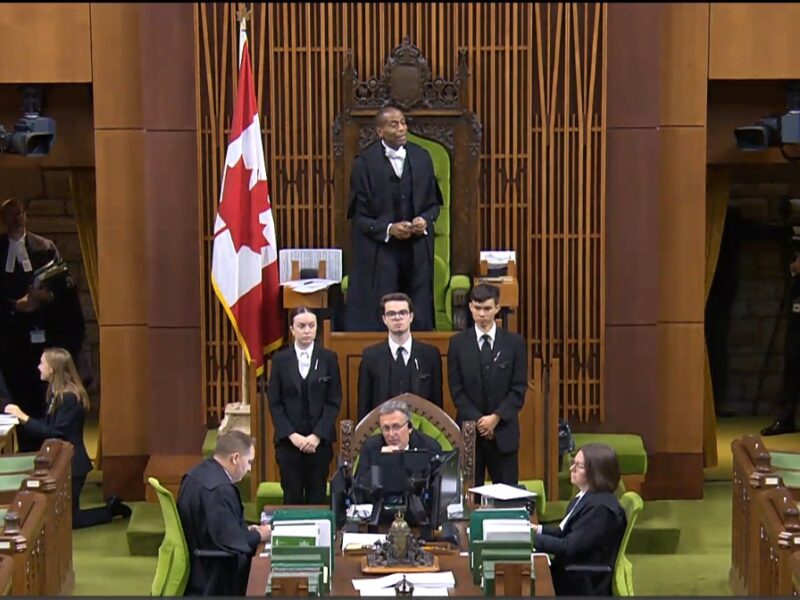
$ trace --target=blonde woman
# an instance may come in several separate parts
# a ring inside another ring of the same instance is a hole
[[[81,528],[110,522],[114,516],[130,517],[131,509],[122,503],[117,496],[112,496],[103,507],[81,510],[79,506],[80,493],[88,473],[92,467],[83,439],[85,413],[90,405],[87,393],[83,386],[70,353],[62,348],[49,348],[43,352],[38,368],[41,380],[48,383],[47,396],[47,411],[44,419],[32,418],[14,404],[6,405],[5,412],[19,418],[20,426],[29,434],[38,439],[40,443],[49,438],[58,438],[71,443],[74,449],[72,464],[72,497],[73,529]]]

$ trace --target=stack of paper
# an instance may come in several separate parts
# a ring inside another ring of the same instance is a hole
[[[470,488],[468,491],[479,494],[484,497],[500,500],[513,500],[534,497],[538,494],[510,485],[501,483],[499,484],[491,484]]]
[[[414,586],[414,596],[444,596],[448,595],[447,589],[455,587],[455,579],[451,571],[432,573],[397,573],[378,578],[362,579],[353,579],[352,583],[355,589],[359,591],[361,596],[382,596],[395,594],[394,586],[401,582],[404,576],[408,582]]]
[[[286,546],[294,547],[309,546],[320,546],[320,528],[317,524],[311,523],[304,523],[282,522],[274,526],[272,532],[272,545],[276,548]]]
[[[513,541],[530,542],[531,538],[531,525],[529,521],[518,519],[493,519],[484,521],[483,526],[483,539],[487,541]]]

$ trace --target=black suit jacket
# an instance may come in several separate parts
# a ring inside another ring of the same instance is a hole
[[[358,386],[358,417],[359,421],[374,408],[390,398],[390,373],[391,365],[394,360],[387,340],[364,349],[359,369]],[[442,370],[441,355],[436,347],[413,339],[409,361],[411,369],[411,393],[421,396],[436,405],[442,408]]]
[[[536,551],[553,554],[552,573],[556,595],[595,595],[612,596],[613,573],[589,575],[563,571],[566,566],[580,564],[609,566],[613,569],[627,523],[624,511],[614,494],[587,492],[580,502],[562,530],[557,524],[543,526],[542,534],[535,534],[534,541]],[[567,510],[568,515],[576,501],[574,497]]]
[[[460,426],[463,421],[471,420],[476,421],[484,415],[495,413],[500,417],[494,436],[499,450],[505,454],[518,449],[520,436],[518,414],[523,406],[528,381],[525,339],[521,336],[497,327],[492,353],[493,361],[490,374],[489,397],[486,405],[482,396],[480,356],[475,328],[471,327],[453,336],[450,341],[448,353],[448,376],[451,396],[457,409],[456,421]]]
[[[23,426],[26,431],[43,441],[50,438],[56,438],[64,440],[72,444],[74,449],[72,461],[72,477],[85,476],[93,469],[83,439],[85,412],[74,393],[64,392],[62,401],[52,412],[48,412],[43,419],[30,418]]]
[[[316,434],[322,442],[331,443],[336,439],[336,419],[340,410],[342,395],[340,375],[337,357],[333,351],[321,347],[316,341],[310,360],[310,369],[307,376],[312,433]],[[269,409],[273,420],[275,432],[274,443],[285,440],[302,425],[302,400],[301,379],[296,352],[293,344],[276,353],[273,359],[267,391]]]
[[[364,441],[360,450],[358,463],[355,475],[355,480],[358,487],[365,488],[369,488],[371,484],[371,468],[373,461],[373,456],[381,451],[382,447],[386,446],[385,440],[382,434],[377,434],[371,436]],[[429,436],[416,430],[412,430],[409,439],[409,449],[413,450],[417,449],[438,452],[442,451],[441,445],[435,440]]]
[[[386,234],[388,225],[395,220],[390,181],[394,173],[385,153],[381,141],[377,140],[366,147],[355,157],[350,178],[350,195],[347,216],[352,219],[351,234],[351,263],[348,270],[350,280],[347,297],[346,316],[348,330],[382,330],[384,326],[379,317],[379,295],[375,285],[376,273],[396,260],[394,253],[387,251]],[[416,275],[431,282],[430,314],[433,314],[432,284],[433,278],[434,224],[443,202],[440,190],[435,178],[432,159],[425,149],[413,143],[406,143],[406,162],[411,169],[414,216],[422,216],[427,222],[428,236],[413,236],[402,243],[412,244]]]
[[[238,488],[234,485],[222,466],[212,457],[191,469],[182,479],[177,502],[177,507],[190,555],[190,574],[185,595],[244,595],[246,590],[250,561],[260,542],[260,536],[257,531],[248,529]],[[232,553],[232,559],[204,559],[194,556],[194,549],[207,550],[222,550]]]

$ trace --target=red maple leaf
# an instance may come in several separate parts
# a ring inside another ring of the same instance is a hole
[[[237,253],[244,246],[248,247],[253,251],[259,254],[263,247],[267,245],[267,240],[264,235],[264,229],[265,225],[259,222],[259,215],[269,209],[268,190],[267,180],[258,180],[253,189],[249,189],[252,170],[245,167],[243,159],[242,158],[232,167],[228,167],[225,177],[222,198],[219,208],[219,213],[229,229],[234,247]]]

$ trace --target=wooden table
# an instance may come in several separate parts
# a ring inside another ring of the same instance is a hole
[[[455,587],[449,590],[450,597],[479,596],[483,595],[481,588],[473,584],[468,557],[454,554],[438,554],[441,571],[452,571],[456,582]],[[352,585],[351,580],[367,577],[361,573],[361,556],[338,554],[335,559],[331,592],[330,596],[359,596],[359,592]],[[253,558],[246,592],[247,596],[264,596],[270,568],[270,558],[257,555]],[[555,596],[549,565],[545,556],[535,556],[534,561],[534,570],[536,578],[535,596]]]

